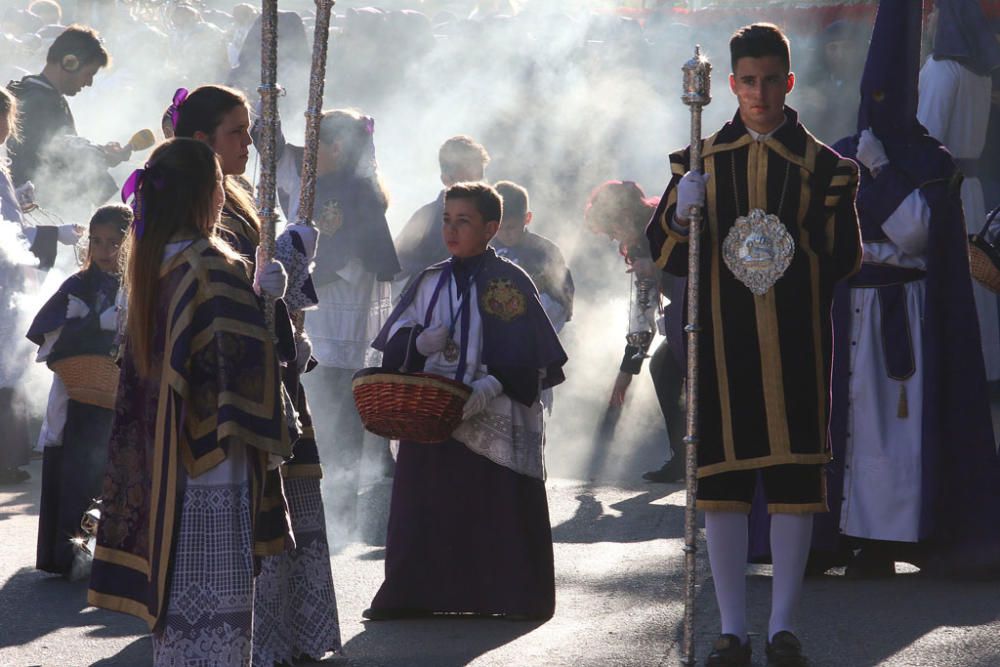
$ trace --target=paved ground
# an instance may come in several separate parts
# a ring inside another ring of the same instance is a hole
[[[681,615],[683,492],[676,485],[611,485],[554,479],[548,483],[555,542],[558,608],[555,617],[545,624],[475,619],[362,623],[360,615],[380,583],[383,551],[376,537],[347,546],[332,558],[347,659],[336,661],[360,667],[654,666],[679,664],[676,645]],[[807,582],[801,635],[818,667],[861,667],[866,665],[995,667],[1000,664],[1000,583],[931,582],[914,573],[883,582],[865,584],[830,575]],[[0,667],[96,665],[130,667],[151,664],[151,649],[142,623],[125,616],[85,607],[85,588],[32,570],[40,469],[36,462],[31,483],[15,487],[0,487]],[[698,619],[699,656],[703,658],[717,631],[711,582],[702,566]],[[749,585],[752,631],[764,632],[770,581],[766,568],[757,568]],[[384,501],[388,488],[375,485],[367,495],[377,507]],[[756,665],[763,665],[762,636],[755,635]],[[367,533],[377,533],[379,521],[374,518]]]

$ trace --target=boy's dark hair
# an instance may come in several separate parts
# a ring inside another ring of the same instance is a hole
[[[95,226],[106,225],[113,226],[124,234],[133,221],[134,215],[132,210],[129,206],[122,204],[111,204],[100,207],[96,210],[89,222],[89,227],[92,232]]]
[[[775,56],[781,59],[785,67],[786,72],[790,72],[790,45],[788,39],[776,25],[769,23],[755,23],[738,29],[732,36],[730,42],[731,64],[734,73],[738,60],[745,57],[756,58]]]
[[[56,64],[65,63],[68,56],[72,56],[76,62],[76,67],[66,69],[74,69],[97,62],[102,67],[106,67],[110,62],[110,56],[97,32],[93,29],[79,24],[74,24],[65,29],[53,42],[48,50],[46,60],[47,64]]]
[[[503,210],[505,221],[509,219],[521,223],[529,210],[529,196],[527,190],[523,187],[511,181],[500,181],[495,184],[495,188],[502,198],[503,206]]]
[[[484,171],[491,158],[485,148],[470,137],[465,135],[459,135],[450,138],[444,142],[439,150],[439,163],[441,173],[445,175],[453,174],[466,167],[480,168]]]
[[[448,188],[445,194],[445,201],[457,199],[468,199],[474,201],[477,210],[482,216],[485,223],[493,221],[500,222],[503,216],[503,200],[495,188],[487,184],[479,182],[456,183]]]

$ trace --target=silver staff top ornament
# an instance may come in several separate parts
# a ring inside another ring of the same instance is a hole
[[[782,277],[791,263],[795,248],[794,240],[777,216],[755,207],[747,216],[737,218],[723,243],[723,255],[726,265],[735,276],[756,295],[764,295]]]
[[[686,105],[703,107],[711,103],[711,94],[710,85],[712,65],[700,50],[700,45],[696,45],[694,56],[682,66],[683,78],[683,92],[681,98]]]

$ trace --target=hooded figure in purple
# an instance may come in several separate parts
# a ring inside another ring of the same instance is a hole
[[[981,179],[983,172],[982,158],[996,151],[996,146],[987,143],[993,81],[990,74],[1000,69],[1000,46],[978,0],[937,0],[929,22],[933,33],[933,51],[920,69],[917,117],[920,123],[950,151],[963,178],[960,193],[966,222],[970,233],[983,231],[987,210]],[[1000,380],[1000,308],[995,294],[983,286],[974,283],[974,289],[987,377],[990,382]]]
[[[960,188],[962,179],[948,150],[919,124],[916,114],[922,4],[906,0],[881,0],[862,84],[857,134],[840,140],[833,149],[860,162],[861,176],[857,205],[864,246],[862,270],[841,286],[834,304],[834,358],[830,433],[834,456],[828,474],[830,513],[814,526],[814,558],[860,548],[848,568],[861,576],[892,575],[896,559],[913,562],[926,571],[986,574],[1000,571],[1000,530],[995,519],[1000,509],[1000,467],[996,457],[987,388],[969,266]],[[817,559],[817,564],[830,565],[838,561]]]

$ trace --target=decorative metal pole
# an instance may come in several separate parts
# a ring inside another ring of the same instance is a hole
[[[278,5],[277,0],[262,0],[261,27],[261,83],[258,89],[261,96],[262,110],[260,140],[257,146],[261,161],[261,173],[257,191],[258,205],[261,220],[260,241],[261,250],[257,259],[258,263],[272,261],[275,251],[275,231],[277,215],[275,210],[277,161],[276,144],[278,123],[277,102],[279,91],[277,84],[277,43]],[[266,322],[269,330],[274,333],[274,298],[266,297],[264,301]]]
[[[695,665],[694,619],[696,588],[696,574],[697,530],[695,501],[697,488],[697,450],[699,438],[698,419],[699,332],[700,246],[703,217],[701,208],[693,205],[687,213],[689,223],[689,252],[687,296],[688,306],[686,331],[687,337],[686,417],[686,492],[684,544],[685,562],[685,584],[682,657],[682,664],[690,666]],[[691,110],[690,170],[700,172],[702,168],[701,147],[701,109],[710,103],[711,63],[701,54],[700,46],[696,46],[694,57],[683,65],[683,89],[682,100]]]
[[[315,195],[317,176],[317,161],[325,82],[330,20],[335,0],[315,0],[316,8],[316,15],[307,105],[305,113],[306,125],[303,161],[300,182],[299,202],[296,217],[299,224],[315,227],[313,220]],[[291,315],[297,336],[304,336],[305,310],[294,310]]]
[[[318,148],[324,92],[330,20],[334,0],[315,0],[316,14],[314,37],[307,106],[305,113],[306,122],[304,154],[300,182],[300,193],[297,220],[298,224],[314,225],[313,220]]]

